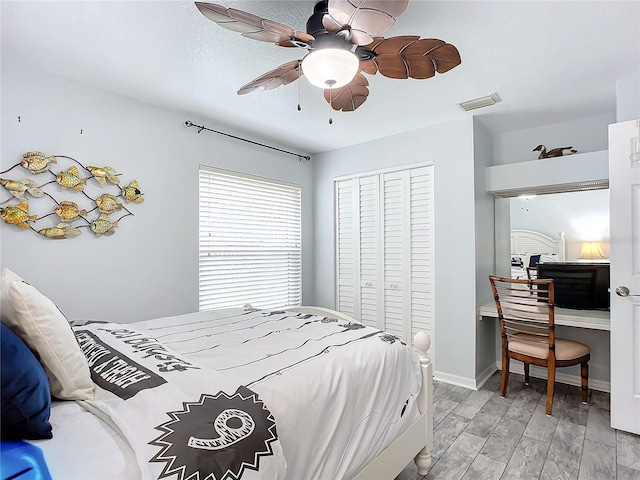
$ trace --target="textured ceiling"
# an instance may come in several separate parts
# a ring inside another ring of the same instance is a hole
[[[204,18],[192,2],[146,1],[1,1],[2,60],[16,60],[68,78],[171,109],[188,112],[251,131],[309,153],[321,152],[475,114],[492,134],[614,112],[616,81],[640,72],[640,1],[435,1],[413,0],[385,36],[413,35],[444,40],[457,46],[463,63],[448,73],[424,80],[399,80],[369,75],[370,93],[367,101],[353,113],[333,112],[333,125],[328,124],[329,108],[320,90],[303,80],[273,90],[237,96],[236,92],[242,85],[290,60],[301,58],[307,50],[286,48],[247,39]],[[304,31],[307,18],[313,12],[314,1],[220,0],[221,4],[246,11]],[[455,103],[494,93],[501,95],[502,103],[470,112],[462,112]],[[299,96],[303,110],[296,110]]]

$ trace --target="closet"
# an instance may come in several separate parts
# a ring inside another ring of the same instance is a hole
[[[426,331],[434,343],[433,232],[433,164],[421,164],[400,169],[371,172],[334,179],[335,204],[336,262],[336,310],[349,314],[365,324],[380,328],[410,343],[417,331]]]

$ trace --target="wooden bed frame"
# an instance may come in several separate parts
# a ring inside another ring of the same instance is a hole
[[[418,332],[414,339],[414,347],[418,354],[422,372],[422,387],[417,401],[420,415],[411,426],[390,444],[357,475],[353,480],[390,480],[396,478],[400,473],[413,459],[420,475],[426,475],[431,467],[432,461],[431,454],[433,446],[433,368],[429,352],[431,340],[425,332]],[[356,321],[353,317],[327,308],[302,306],[288,308],[284,310],[326,316],[352,322]]]

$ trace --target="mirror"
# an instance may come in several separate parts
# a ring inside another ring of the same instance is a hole
[[[565,241],[565,261],[576,261],[580,256],[583,244],[588,241],[598,241],[603,257],[609,258],[609,189],[598,189],[597,190],[577,191],[539,195],[530,199],[496,197],[494,205],[495,259],[495,271],[498,276],[511,277],[511,229],[531,230],[558,239],[560,232],[564,233]]]
[[[582,257],[591,259],[602,258],[609,258],[609,189],[604,189],[587,191],[558,193],[545,195],[539,195],[532,198],[522,198],[516,197],[509,199],[510,205],[510,229],[518,229],[531,230],[556,238],[563,232],[565,240],[565,261],[576,261]],[[597,245],[584,245],[588,242],[597,242]],[[599,245],[600,252],[596,251]]]

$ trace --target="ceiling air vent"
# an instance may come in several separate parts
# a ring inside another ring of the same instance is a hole
[[[464,111],[469,111],[493,105],[501,101],[501,100],[497,93],[493,93],[493,94],[483,97],[462,102],[456,105]]]

